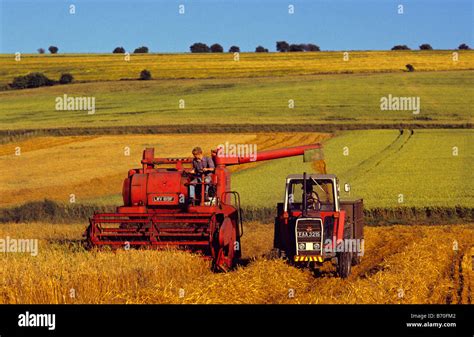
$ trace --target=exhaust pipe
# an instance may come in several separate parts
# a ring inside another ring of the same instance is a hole
[[[306,172],[304,172],[303,175],[303,209],[302,213],[303,217],[307,217],[307,179]]]

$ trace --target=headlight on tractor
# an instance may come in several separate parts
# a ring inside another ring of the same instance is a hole
[[[305,243],[299,243],[298,248],[300,250],[305,250],[306,246]]]
[[[313,243],[313,250],[320,250],[320,243]]]

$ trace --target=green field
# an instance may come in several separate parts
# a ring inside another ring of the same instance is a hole
[[[149,81],[134,81],[86,83],[35,89],[6,91],[0,92],[0,123],[3,129],[8,129],[134,125],[140,126],[178,124],[277,124],[338,123],[352,124],[359,123],[445,123],[458,124],[472,121],[472,98],[474,94],[474,71],[454,71],[446,72],[323,75],[246,79],[169,80]],[[93,116],[84,111],[55,111],[56,98],[65,94],[73,97],[84,96],[95,97],[96,111]],[[380,99],[389,95],[396,96],[420,97],[421,112],[416,116],[412,111],[381,111]],[[294,100],[294,108],[289,108],[289,100]],[[180,99],[184,100],[184,108],[179,108]]]
[[[434,130],[416,130],[412,136],[407,129],[401,137],[399,131],[367,130],[344,132],[324,143],[324,151],[328,172],[338,175],[341,185],[347,182],[351,185],[351,194],[343,192],[341,197],[362,197],[367,208],[409,206],[440,206],[449,207],[458,205],[472,207],[474,203],[474,183],[471,169],[474,165],[474,131]],[[288,158],[269,162],[257,167],[236,173],[233,177],[233,188],[242,194],[242,203],[247,206],[272,207],[283,198],[285,176],[292,173],[312,172],[311,163],[303,163],[301,158]],[[458,147],[458,156],[453,156],[453,146]],[[343,155],[344,147],[349,148],[349,155]],[[400,194],[403,194],[403,201],[399,202]]]
[[[474,164],[474,130],[435,130],[415,130],[412,136],[410,130],[405,130],[402,136],[398,130],[365,130],[340,132],[334,137],[324,143],[324,153],[328,173],[337,174],[341,186],[348,182],[351,186],[351,192],[346,194],[341,187],[341,198],[362,197],[367,208],[390,208],[407,206],[424,207],[450,207],[457,206],[472,207],[474,203],[474,183],[470,169]],[[294,157],[265,162],[255,167],[247,168],[232,175],[232,189],[240,192],[243,206],[266,207],[273,207],[283,198],[285,178],[288,174],[308,172],[315,172],[311,163],[303,163],[302,157]],[[95,197],[84,200],[84,204],[103,205],[119,205],[123,202],[119,193]],[[458,147],[458,155],[453,157],[453,147]],[[348,155],[344,155],[345,146],[349,150]]]
[[[343,52],[291,53],[241,53],[239,61],[234,61],[234,55],[229,53],[215,54],[161,54],[131,55],[130,62],[124,61],[124,56],[116,54],[25,55],[17,62],[12,55],[0,55],[0,87],[12,81],[14,77],[36,71],[41,72],[53,79],[58,79],[61,73],[70,72],[78,83],[36,89],[0,91],[0,129],[32,129],[58,127],[127,126],[210,124],[289,124],[328,123],[350,124],[359,123],[425,123],[459,124],[473,121],[469,107],[474,95],[474,51],[459,51],[459,61],[452,61],[452,51],[349,51],[349,61],[343,61]],[[380,111],[380,98],[389,96],[420,97],[421,112],[415,116],[411,111]],[[91,115],[84,111],[73,110],[66,111],[56,110],[56,99],[66,94],[70,97],[95,97],[95,114]],[[138,75],[145,68],[151,70],[154,81],[137,81]],[[409,74],[404,67],[410,62],[417,71]],[[291,100],[295,107],[290,109]]]

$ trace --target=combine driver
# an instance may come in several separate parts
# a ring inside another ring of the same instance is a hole
[[[213,161],[211,157],[204,157],[201,147],[195,147],[192,152],[194,158],[192,163],[194,168],[190,171],[194,176],[194,178],[189,186],[190,203],[194,205],[196,200],[196,186],[201,186],[198,184],[202,183],[202,175],[204,174],[205,191],[205,195],[208,196],[209,189],[209,185],[212,181],[212,177],[211,175],[215,170],[215,166]]]

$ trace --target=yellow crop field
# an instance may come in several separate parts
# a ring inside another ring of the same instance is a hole
[[[260,77],[336,73],[404,72],[406,64],[412,64],[417,71],[437,71],[474,69],[474,51],[437,51],[348,51],[348,57],[345,61],[343,51],[292,53],[241,53],[237,60],[232,53],[183,54],[132,54],[128,62],[124,54],[80,54],[46,55],[26,54],[21,56],[21,61],[15,61],[15,55],[4,54],[0,55],[0,84],[10,83],[14,77],[32,72],[41,72],[53,79],[58,79],[61,73],[71,72],[77,81],[104,81],[126,79],[137,79],[142,69],[149,69],[155,79]],[[453,60],[453,52],[457,53],[458,60]]]
[[[78,203],[88,198],[121,193],[122,183],[129,169],[139,167],[143,149],[147,147],[155,147],[155,157],[188,157],[195,146],[201,146],[207,154],[221,144],[254,144],[261,150],[321,142],[330,137],[330,134],[308,133],[260,133],[256,134],[171,134],[149,135],[92,136],[48,137],[41,137],[0,145],[0,166],[2,173],[0,187],[0,207],[47,198],[68,203],[70,194],[74,194]],[[245,164],[245,168],[254,167],[261,163]],[[242,169],[242,167],[234,167],[233,172]],[[20,155],[16,155],[16,148],[20,149]]]
[[[228,303],[403,303],[407,304],[432,303],[471,303],[474,289],[474,274],[471,257],[474,252],[474,227],[466,225],[442,226],[394,226],[365,228],[365,254],[360,265],[353,268],[352,276],[345,280],[335,277],[333,267],[327,263],[315,275],[308,269],[298,269],[281,260],[274,260],[267,257],[272,244],[273,224],[247,223],[242,241],[243,262],[234,272],[215,274],[210,271],[210,262],[202,257],[192,253],[172,250],[164,251],[141,250],[85,251],[80,240],[85,224],[71,224],[53,225],[45,223],[15,224],[3,224],[0,228],[0,238],[38,239],[38,250],[35,256],[29,253],[8,253],[0,255],[0,279],[0,303]]]

